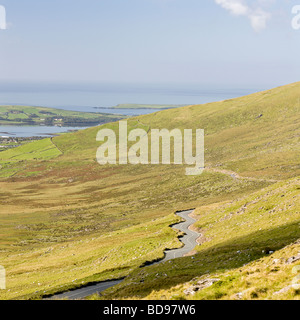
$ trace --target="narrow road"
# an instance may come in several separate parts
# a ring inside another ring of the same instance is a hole
[[[190,252],[197,244],[196,240],[201,235],[196,232],[189,229],[190,226],[195,223],[196,220],[190,217],[190,215],[194,210],[188,210],[186,211],[177,212],[175,213],[186,221],[181,222],[172,226],[173,230],[174,229],[180,230],[186,234],[182,237],[180,239],[184,246],[180,248],[165,251],[165,257],[161,260],[147,265],[151,265],[164,262],[173,259],[181,257]],[[98,283],[94,285],[88,286],[81,288],[58,294],[44,300],[56,300],[65,299],[69,300],[82,299],[93,294],[101,292],[122,282],[124,279],[119,279],[121,280],[107,281]]]
[[[209,167],[204,168],[208,171],[220,173],[231,176],[231,178],[235,179],[252,181],[263,182],[268,182],[275,183],[279,181],[279,180],[265,178],[261,178],[249,177],[241,176],[237,173],[233,171],[222,169],[215,168]]]
[[[81,299],[96,293],[101,292],[109,288],[118,284],[124,280],[122,279],[120,280],[101,282],[97,284],[77,289],[59,294],[57,294],[49,298],[45,299],[46,300],[60,300],[64,299],[69,300]]]
[[[53,140],[53,137],[51,137],[50,140],[51,142],[55,147],[61,154],[62,156],[64,154],[61,149],[57,146]]]
[[[178,212],[175,213],[186,221],[182,222],[181,222],[173,226],[174,229],[177,229],[185,233],[185,235],[179,239],[185,245],[181,248],[175,249],[165,251],[166,255],[164,259],[159,261],[158,263],[181,257],[193,250],[197,243],[196,241],[200,234],[196,232],[189,229],[190,226],[196,222],[196,220],[190,217],[190,215],[193,211],[194,210],[190,210],[186,211]]]

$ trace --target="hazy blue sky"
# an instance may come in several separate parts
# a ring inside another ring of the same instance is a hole
[[[0,30],[0,80],[53,81],[123,82],[164,83],[172,82],[181,83],[214,84],[261,84],[270,86],[300,81],[300,30],[294,30],[291,26],[292,15],[291,10],[294,5],[300,4],[300,0],[289,1],[285,0],[96,0],[25,0],[0,0],[0,4],[6,7],[8,30]]]

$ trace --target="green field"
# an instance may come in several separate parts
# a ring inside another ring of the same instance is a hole
[[[59,109],[41,107],[23,106],[0,106],[0,125],[48,125],[81,126],[86,126],[97,125],[113,121],[116,121],[124,118],[124,116],[120,115],[107,114],[103,113],[92,113],[71,111]]]
[[[112,165],[100,166],[95,159],[97,149],[101,143],[95,140],[99,128],[119,129],[117,122],[35,142],[0,153],[0,262],[7,270],[7,290],[0,292],[1,299],[21,299],[36,298],[91,282],[128,276],[124,282],[97,298],[122,298],[189,299],[184,290],[203,277],[216,277],[233,280],[220,282],[192,296],[201,299],[233,299],[238,292],[250,289],[245,298],[264,299],[287,285],[292,266],[284,265],[268,279],[279,277],[275,282],[260,279],[258,270],[255,279],[249,268],[259,263],[262,276],[270,269],[264,262],[271,258],[269,250],[287,259],[297,248],[297,244],[288,249],[283,249],[300,238],[299,223],[300,128],[300,82],[232,100],[167,110],[128,119],[128,129],[141,128],[148,131],[153,128],[205,129],[205,172],[198,176],[185,176],[186,165]],[[197,207],[195,214],[198,220],[195,226],[202,234],[201,245],[195,248],[194,258],[186,257],[141,269],[144,262],[162,257],[164,249],[179,247],[178,234],[168,226],[179,220],[174,211]],[[283,297],[299,298],[299,292],[295,291]]]

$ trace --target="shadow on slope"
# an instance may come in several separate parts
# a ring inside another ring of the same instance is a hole
[[[133,297],[144,298],[154,290],[168,289],[191,280],[196,277],[205,274],[237,268],[267,255],[273,251],[279,250],[300,238],[300,219],[298,221],[275,228],[255,232],[243,237],[235,238],[202,251],[191,257],[180,258],[160,264],[143,268],[142,270],[136,270],[123,282],[119,285],[106,291],[101,298],[118,299],[128,297]]]

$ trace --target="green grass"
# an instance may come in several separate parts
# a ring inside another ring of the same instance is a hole
[[[20,160],[45,160],[54,158],[60,155],[61,153],[53,143],[51,139],[47,138],[42,140],[26,144],[17,148],[10,149],[6,151],[1,154],[1,160],[17,161]]]
[[[74,242],[48,243],[46,247],[38,246],[32,251],[23,251],[17,256],[11,256],[6,259],[6,264],[8,283],[7,292],[1,292],[1,297],[5,299],[16,298],[20,299],[35,298],[55,292],[62,291],[96,281],[118,278],[128,275],[133,269],[141,265],[146,261],[151,261],[162,255],[165,248],[172,248],[180,246],[175,233],[168,225],[178,221],[175,215],[170,215],[164,218],[158,219],[151,222],[97,236],[96,233],[93,238],[84,236]],[[45,239],[45,235],[40,234],[40,243]],[[28,243],[22,245],[29,245],[30,241]]]
[[[300,296],[298,287],[290,287],[295,283],[299,285],[299,281],[296,281],[297,274],[296,271],[300,266],[299,261],[292,264],[287,263],[288,259],[299,254],[300,249],[299,240],[270,255],[263,257],[238,268],[228,268],[228,270],[221,270],[213,271],[209,274],[205,273],[201,276],[197,276],[190,281],[165,289],[154,291],[146,297],[149,299],[168,299],[173,300],[177,299],[188,300],[264,300],[299,300]],[[214,279],[219,280],[212,285],[194,292],[194,294],[187,294],[186,290],[197,286],[198,283],[207,279]],[[100,299],[96,294],[92,299]]]
[[[291,271],[294,266],[288,265],[284,262],[299,252],[299,243],[293,246],[293,250],[282,249],[300,238],[300,220],[299,216],[300,208],[300,179],[296,178],[291,180],[275,184],[252,195],[229,203],[200,207],[196,212],[199,219],[195,226],[202,234],[202,244],[196,247],[196,254],[192,257],[187,257],[178,259],[158,265],[147,267],[142,271],[136,270],[123,282],[116,287],[106,291],[102,298],[109,299],[117,299],[124,298],[171,299],[177,295],[185,298],[202,299],[228,299],[235,298],[235,295],[248,289],[245,299],[256,298],[271,298],[274,293],[291,283],[293,277]],[[202,291],[191,297],[184,294],[185,289],[203,278],[221,278],[221,280],[210,288]],[[273,259],[281,258],[282,271],[279,278],[275,276],[264,276],[274,272]],[[257,268],[255,282],[248,270]],[[278,251],[269,258],[269,251]],[[264,287],[265,291],[260,292],[259,287]],[[251,296],[251,292],[256,292],[256,295]],[[143,282],[138,281],[143,277]]]
[[[128,129],[142,128],[148,131],[153,128],[205,129],[205,155],[207,170],[200,176],[185,176],[185,165],[114,165],[100,166],[96,161],[96,152],[100,142],[96,142],[96,134],[100,128],[118,129],[118,123],[108,123],[104,125],[35,142],[0,153],[0,264],[7,268],[9,292],[1,293],[1,298],[36,297],[44,291],[53,292],[92,281],[109,279],[131,274],[126,281],[130,285],[107,297],[148,297],[152,291],[168,290],[177,284],[182,285],[196,276],[239,267],[263,256],[261,248],[272,245],[277,251],[295,240],[299,235],[298,215],[292,210],[299,205],[297,180],[288,180],[300,175],[299,153],[300,149],[299,102],[300,82],[286,86],[236,99],[203,105],[183,107],[128,119]],[[183,258],[166,264],[134,270],[144,261],[161,256],[163,249],[178,242],[176,235],[168,226],[172,212],[196,207],[199,218],[198,227],[203,231],[206,241],[196,250],[201,260],[197,265],[192,258]],[[158,231],[141,233],[137,232],[127,238],[126,233],[146,225],[157,228],[156,222],[161,222],[159,229],[164,230],[164,236],[160,238]],[[232,218],[226,220],[225,216],[242,209],[244,204],[254,201],[258,197],[261,204],[250,204],[246,215],[234,214]],[[134,259],[130,252],[138,251],[142,242],[146,251],[142,259]],[[94,262],[105,258],[109,263],[93,267]],[[155,249],[147,242],[152,235],[155,239]],[[230,177],[229,171],[238,172],[239,178]],[[124,254],[120,258],[117,254],[118,246]],[[281,198],[281,190],[287,193],[289,197]],[[146,277],[144,283],[135,285],[142,277]],[[72,253],[83,252],[77,259]],[[278,206],[276,213],[268,213]],[[111,244],[107,244],[108,237],[112,238]],[[236,255],[238,250],[243,251],[242,255]],[[51,262],[47,257],[50,249]],[[272,185],[275,180],[279,181],[277,185]],[[253,250],[247,251],[252,246]]]

